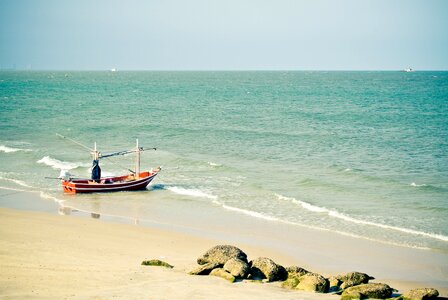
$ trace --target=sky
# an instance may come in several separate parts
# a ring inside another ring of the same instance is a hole
[[[398,70],[411,67],[417,70],[448,70],[448,0],[248,0],[126,0],[0,0],[0,69],[60,70],[108,70],[114,68],[118,70]]]

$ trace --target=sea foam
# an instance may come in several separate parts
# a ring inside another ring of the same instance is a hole
[[[70,162],[62,161],[49,157],[51,156],[46,156],[41,159],[37,161],[37,163],[44,164],[49,166],[55,169],[66,170],[77,169],[75,168],[82,167],[87,167],[91,165],[89,165],[84,163],[74,162]]]
[[[217,196],[210,194],[204,192],[198,189],[188,189],[180,187],[174,186],[170,187],[167,187],[168,190],[177,194],[195,197],[212,199],[214,200],[218,198]]]
[[[3,180],[13,182],[18,185],[25,187],[31,188],[33,187],[20,180],[8,178],[0,176],[0,179]]]
[[[214,201],[215,204],[221,205],[224,209],[228,210],[247,215],[253,217],[266,220],[269,221],[275,221],[279,222],[283,221],[279,219],[265,214],[249,210],[238,208],[219,203],[220,202]]]
[[[370,226],[373,226],[388,230],[392,230],[414,235],[424,236],[430,238],[444,241],[448,241],[448,236],[443,235],[434,233],[430,233],[416,230],[389,225],[363,220],[351,217],[337,211],[328,209],[324,207],[319,207],[303,201],[288,197],[283,196],[277,194],[276,196],[281,200],[288,200],[294,203],[299,205],[305,209],[309,211],[320,213],[324,213],[331,217],[337,218],[352,223]]]
[[[2,145],[0,145],[0,152],[11,153],[21,151],[26,151],[24,152],[33,151],[30,149],[25,149],[9,147]]]

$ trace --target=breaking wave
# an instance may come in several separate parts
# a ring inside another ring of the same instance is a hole
[[[0,152],[10,153],[15,152],[22,151],[29,152],[27,151],[31,151],[33,150],[27,149],[15,148],[11,147],[3,146],[5,145],[0,145]]]
[[[206,193],[198,189],[188,189],[180,187],[174,186],[170,187],[167,187],[168,190],[177,194],[189,196],[202,198],[206,198],[216,200],[218,197],[214,195]]]
[[[281,222],[283,221],[279,219],[265,214],[253,211],[242,209],[226,205],[218,202],[219,201],[214,201],[213,203],[221,206],[225,209],[227,210],[234,211],[238,213],[240,213],[253,217],[263,219],[269,221],[276,221]]]
[[[423,236],[431,238],[448,242],[448,236],[440,234],[431,233],[400,227],[367,221],[358,219],[351,217],[339,212],[322,207],[316,206],[309,203],[292,198],[287,197],[277,194],[278,199],[291,201],[291,202],[296,204],[309,211],[320,213],[324,213],[331,217],[337,218],[343,220],[347,222],[364,225],[377,227],[388,230],[392,230],[409,234]]]
[[[70,170],[75,169],[79,167],[89,167],[90,165],[88,164],[76,162],[71,162],[61,161],[50,157],[50,156],[46,156],[41,159],[37,161],[37,163],[44,164],[49,166],[55,169],[66,170]]]
[[[220,206],[225,209],[231,211],[242,214],[252,217],[269,221],[282,223],[285,224],[302,227],[314,230],[329,232],[337,234],[354,238],[362,239],[392,245],[417,249],[424,250],[428,250],[431,248],[425,247],[412,245],[399,243],[383,240],[368,237],[360,235],[342,231],[331,229],[310,225],[284,220],[271,216],[261,213],[249,210],[234,207],[223,204],[217,201],[213,201],[214,204]]]
[[[428,185],[424,184],[417,184],[414,182],[413,181],[410,185],[410,186],[415,187],[425,187]]]

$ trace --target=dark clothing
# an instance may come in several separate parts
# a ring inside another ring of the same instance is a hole
[[[93,163],[91,175],[91,179],[99,183],[100,182],[101,174],[101,170],[99,166],[99,161],[97,160],[93,160]]]

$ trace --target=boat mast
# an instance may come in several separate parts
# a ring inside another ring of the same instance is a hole
[[[98,160],[99,158],[99,152],[97,150],[97,144],[98,143],[94,142],[94,149],[92,153],[93,157],[94,160]]]
[[[136,139],[136,159],[135,174],[137,180],[139,178],[140,170],[140,151],[138,139]]]

